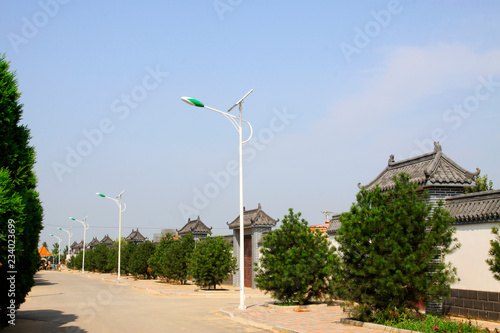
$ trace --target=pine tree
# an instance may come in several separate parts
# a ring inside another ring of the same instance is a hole
[[[175,240],[172,234],[166,233],[162,238],[156,248],[154,253],[148,260],[148,264],[152,271],[152,276],[160,276],[169,279],[168,273],[169,265],[168,253],[169,253],[173,243]]]
[[[308,227],[308,223],[305,219],[301,219],[301,213],[295,214],[290,207],[289,214],[284,217],[280,228],[270,232],[264,239],[259,265],[256,269],[257,274],[255,280],[258,288],[270,293],[272,297],[282,303],[306,304],[313,300],[328,298],[333,294],[333,288],[338,278],[338,257],[335,253],[335,247],[331,247],[326,235],[318,230],[312,230]]]
[[[174,240],[171,244],[167,253],[166,254],[166,265],[167,269],[166,276],[174,281],[180,282],[181,284],[185,284],[189,276],[188,271],[188,264],[195,246],[195,241],[193,235],[190,233],[185,235],[180,239]]]
[[[137,277],[141,275],[147,278],[151,277],[148,264],[148,259],[154,254],[155,250],[155,244],[148,240],[144,242],[139,244],[138,245],[134,252],[131,256],[128,268],[131,274]]]
[[[8,262],[5,250],[8,246],[7,239],[9,220],[14,221],[16,237],[15,242],[15,261],[16,279],[15,302],[16,309],[22,303],[34,284],[34,275],[37,271],[40,260],[38,249],[39,234],[42,228],[42,208],[36,188],[37,180],[33,170],[35,159],[35,152],[33,147],[29,145],[30,131],[25,125],[20,125],[22,114],[22,105],[19,100],[21,95],[18,91],[18,86],[15,74],[9,71],[9,63],[3,54],[0,58],[0,169],[3,175],[3,188],[12,193],[16,193],[21,200],[22,211],[9,211],[2,209],[0,225],[0,288],[2,293],[7,294],[7,278]],[[9,298],[1,297],[0,308],[1,315],[0,326],[6,324],[6,315]]]
[[[397,308],[413,308],[421,301],[437,300],[449,293],[450,284],[455,281],[455,269],[439,260],[456,249],[453,236],[454,230],[450,225],[454,220],[442,206],[442,201],[433,209],[432,205],[426,202],[428,195],[419,196],[416,191],[417,185],[410,182],[410,175],[403,173],[394,178],[395,188],[384,195],[378,187],[371,191],[363,188],[357,195],[357,203],[353,204],[350,211],[340,216],[341,227],[338,232],[339,251],[342,255],[342,287],[339,291],[348,311],[359,320],[370,320],[375,312],[382,312]]]
[[[224,279],[228,278],[230,274],[235,272],[236,266],[236,259],[232,254],[232,249],[227,240],[221,236],[209,236],[204,239],[197,242],[192,254],[189,268],[189,272],[196,281],[196,285],[201,287],[210,289],[213,286],[215,290],[217,285],[221,284]]]
[[[495,239],[491,240],[490,243],[491,246],[489,252],[490,257],[486,261],[487,263],[490,267],[490,271],[492,272],[495,279],[500,281],[500,238],[499,231],[498,227],[493,227],[491,232],[495,235]]]

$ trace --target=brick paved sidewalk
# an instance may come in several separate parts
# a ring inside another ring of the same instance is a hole
[[[262,305],[250,306],[245,310],[239,310],[236,308],[224,308],[220,310],[221,313],[228,316],[243,319],[260,324],[263,324],[279,332],[315,333],[326,332],[373,333],[380,333],[381,330],[345,325],[340,322],[341,319],[348,317],[338,305],[308,310],[301,310],[297,311],[291,310],[272,309]]]

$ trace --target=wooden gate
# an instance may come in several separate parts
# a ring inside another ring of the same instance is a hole
[[[251,288],[252,286],[252,271],[253,267],[252,262],[252,245],[251,236],[247,235],[249,236],[244,236],[244,286],[247,287]]]

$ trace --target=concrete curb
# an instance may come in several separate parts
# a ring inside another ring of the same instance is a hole
[[[305,305],[301,305],[285,306],[272,303],[266,303],[265,307],[267,307],[271,309],[280,310],[291,310],[289,311],[296,310],[311,310],[325,308],[328,306],[326,303],[313,304]]]

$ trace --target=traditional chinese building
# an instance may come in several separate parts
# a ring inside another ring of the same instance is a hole
[[[493,237],[490,229],[500,223],[500,190],[495,190],[465,194],[465,189],[474,186],[474,176],[479,175],[480,169],[472,172],[466,170],[442,152],[441,146],[436,142],[433,152],[396,162],[393,155],[390,156],[387,167],[371,182],[364,187],[370,191],[379,185],[383,192],[394,188],[393,177],[402,172],[408,173],[411,177],[411,181],[418,185],[417,191],[422,192],[426,190],[429,194],[428,202],[434,205],[441,199],[444,203],[444,207],[455,219],[456,236],[461,246],[457,251],[444,259],[457,268],[457,275],[461,280],[452,285],[451,298],[445,301],[445,311],[454,315],[468,316],[492,320],[500,320],[500,309],[493,304],[492,300],[500,300],[500,284],[493,277],[486,262],[490,245],[490,241]],[[335,238],[340,227],[339,215],[335,215],[326,231],[333,245],[338,246]]]
[[[255,263],[257,263],[260,255],[259,250],[259,243],[262,244],[263,234],[271,230],[277,223],[280,219],[274,219],[262,210],[260,202],[257,209],[249,210],[244,210],[243,218],[244,226],[244,286],[247,287],[255,288],[255,284],[254,279],[255,273],[253,269]],[[238,258],[238,267],[240,267],[239,249],[240,247],[240,219],[238,215],[231,223],[227,223],[229,228],[233,230],[233,255]],[[239,286],[239,272],[233,275],[233,286]]]
[[[110,235],[105,235],[105,237],[99,242],[102,244],[106,244],[108,247],[112,247],[114,245],[114,241],[108,236]]]
[[[178,235],[182,238],[182,236],[190,233],[194,236],[195,240],[199,240],[205,238],[210,233],[212,228],[208,228],[201,220],[199,216],[196,220],[192,220],[188,219],[188,222],[179,230],[177,230]]]
[[[100,246],[100,241],[95,237],[94,237],[91,242],[89,242],[87,246],[91,249],[92,249],[98,246],[99,244]]]
[[[147,238],[145,237],[140,233],[138,227],[137,230],[132,229],[132,231],[129,236],[126,237],[125,241],[137,244],[144,242]]]

